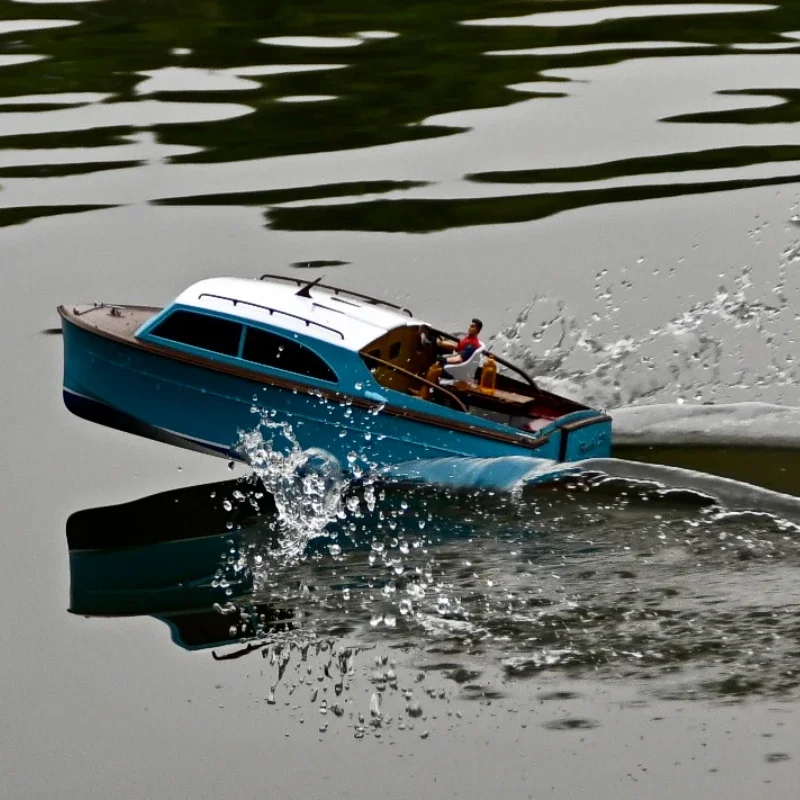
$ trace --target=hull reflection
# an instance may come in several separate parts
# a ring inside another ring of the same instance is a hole
[[[230,512],[222,506],[240,484],[237,480],[164,492],[124,504],[83,510],[70,515],[66,525],[70,570],[70,612],[88,617],[151,616],[168,624],[173,642],[183,648],[192,650],[244,642],[289,619],[290,614],[265,603],[251,601],[255,580],[246,556],[248,544],[259,532],[261,516],[249,503],[234,501]],[[271,502],[261,500],[271,514]]]

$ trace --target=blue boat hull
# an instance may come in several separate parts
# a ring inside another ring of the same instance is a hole
[[[474,433],[463,423],[467,415],[427,403],[440,418],[425,421],[390,402],[381,410],[343,396],[335,399],[304,387],[287,388],[222,370],[210,369],[93,333],[64,318],[64,401],[69,411],[94,422],[175,445],[231,458],[243,458],[238,448],[239,432],[255,429],[263,411],[269,412],[271,422],[288,424],[301,449],[320,448],[333,455],[344,467],[354,463],[376,469],[411,461],[448,457],[488,457],[522,455],[557,461],[610,456],[611,424],[608,418],[588,410],[566,416],[522,444],[505,440],[477,419]],[[277,436],[276,445],[289,449],[290,443]],[[423,403],[416,398],[404,398],[410,405]],[[508,434],[520,434],[507,427]]]

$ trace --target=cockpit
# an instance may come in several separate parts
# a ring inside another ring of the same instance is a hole
[[[437,342],[443,339],[455,341],[455,336],[432,329],[425,324],[391,329],[362,349],[359,353],[376,380],[384,387],[421,398],[433,403],[529,431],[538,430],[565,413],[584,408],[581,405],[541,390],[525,372],[501,357],[484,350],[470,358],[465,371],[453,370],[453,375],[439,364]],[[489,388],[482,378],[489,359],[492,367],[501,366]]]

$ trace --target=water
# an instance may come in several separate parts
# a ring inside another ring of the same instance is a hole
[[[374,796],[482,797],[501,789],[507,797],[670,797],[681,782],[689,797],[794,797],[797,734],[796,613],[798,458],[798,73],[800,14],[793,3],[406,3],[399,7],[172,3],[169,9],[121,0],[37,3],[8,1],[0,10],[0,229],[4,425],[0,578],[5,592],[0,794],[10,797],[108,797],[111,786],[130,796]],[[614,460],[585,464],[555,487],[536,485],[538,464],[526,459],[415,464],[403,473],[346,484],[324,453],[273,452],[256,428],[244,433],[255,471],[86,424],[61,407],[56,304],[76,301],[165,303],[193,279],[220,274],[255,276],[265,272],[315,277],[387,298],[451,330],[480,315],[493,344],[537,373],[543,385],[611,410],[616,422]]]

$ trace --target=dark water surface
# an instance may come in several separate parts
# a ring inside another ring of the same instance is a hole
[[[5,617],[0,680],[0,797],[329,797],[712,798],[797,796],[800,519],[798,460],[800,245],[800,7],[797,3],[407,2],[403,4],[214,2],[22,2],[0,0],[0,261],[4,477],[0,561]],[[90,425],[67,414],[60,401],[61,347],[55,305],[76,301],[166,303],[190,282],[211,275],[255,276],[264,272],[316,277],[410,305],[418,315],[454,329],[478,313],[497,346],[536,372],[545,386],[607,408],[651,405],[648,418],[628,414],[614,460],[587,466],[587,475],[546,489],[527,486],[519,463],[462,464],[445,486],[328,482],[316,510],[286,463],[254,482],[218,461]]]

